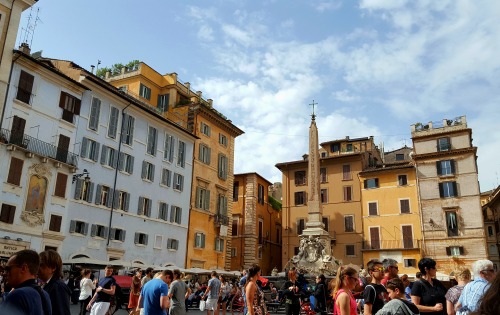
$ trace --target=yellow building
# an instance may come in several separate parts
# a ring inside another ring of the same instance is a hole
[[[496,271],[500,266],[499,243],[499,234],[500,200],[500,185],[496,189],[481,193],[480,195],[483,214],[487,247],[488,255],[488,259],[492,261]]]
[[[353,139],[347,138],[331,141],[320,144],[320,177],[321,199],[323,210],[323,222],[332,239],[331,243],[333,256],[345,264],[352,263],[359,265],[363,263],[361,248],[363,239],[362,220],[361,189],[358,174],[369,166],[378,164],[381,160],[379,150],[375,145],[372,137]],[[308,197],[307,176],[308,163],[306,154],[303,160],[280,163],[275,166],[281,170],[283,175],[282,198],[282,212],[283,240],[282,263],[287,268],[287,264],[293,256],[297,254],[299,245],[299,237],[304,229],[308,213],[307,203]]]
[[[280,211],[279,206],[271,204],[268,196],[269,190],[272,184],[257,173],[247,173],[243,174],[235,174],[234,179],[232,219],[231,266],[231,270],[235,270],[248,269],[253,264],[259,264],[262,270],[262,274],[269,275],[274,267],[281,271],[281,252],[282,232]]]
[[[133,96],[142,101],[145,106],[153,107],[169,119],[187,129],[200,138],[196,140],[193,165],[193,180],[187,248],[186,268],[195,267],[210,269],[230,269],[231,230],[230,219],[232,215],[232,203],[227,201],[233,194],[234,140],[243,132],[212,106],[212,100],[203,100],[201,91],[193,92],[188,82],[182,83],[178,80],[176,73],[162,75],[142,62],[132,69],[123,69],[121,74],[114,76],[106,75],[106,80],[124,92]]]
[[[414,275],[418,270],[417,264],[421,256],[420,244],[421,240],[420,215],[417,190],[415,168],[410,159],[411,148],[406,147],[384,154],[384,158],[387,163],[367,169],[359,174],[359,178],[361,186],[361,202],[363,214],[363,232],[364,236],[362,249],[364,267],[370,259],[379,259],[392,258],[398,262],[399,272]]]

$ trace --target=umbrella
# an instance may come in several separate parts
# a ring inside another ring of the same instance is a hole
[[[73,258],[63,261],[63,264],[73,264],[86,265],[90,265],[105,266],[111,263],[108,261],[103,261],[86,257],[80,257],[78,258]]]
[[[204,269],[200,268],[197,268],[195,267],[185,270],[186,275],[187,274],[209,274],[213,271]]]
[[[229,273],[230,273],[234,276],[238,277],[241,276],[241,272],[237,270],[233,270],[235,271],[229,271]]]
[[[148,266],[141,263],[129,261],[119,260],[112,260],[114,261],[110,261],[109,264],[115,266],[121,266],[131,268],[139,268],[144,269],[148,267]]]

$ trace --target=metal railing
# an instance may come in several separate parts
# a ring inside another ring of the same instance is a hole
[[[229,217],[225,215],[220,214],[216,214],[214,218],[214,223],[220,225],[229,225]]]
[[[399,249],[416,249],[420,248],[420,239],[406,239],[404,240],[390,240],[368,241],[363,241],[362,246],[363,250],[376,250]]]
[[[17,146],[27,151],[38,155],[43,157],[47,157],[73,166],[77,166],[78,155],[73,153],[66,150],[61,149],[54,145],[45,142],[22,133],[13,133],[9,130],[5,129],[0,129],[0,143],[12,144]]]

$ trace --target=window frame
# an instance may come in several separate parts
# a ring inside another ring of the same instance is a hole
[[[355,226],[354,215],[344,215],[344,232],[348,233],[352,233],[355,232]],[[352,222],[347,222],[350,220]],[[352,226],[349,226],[350,225]]]

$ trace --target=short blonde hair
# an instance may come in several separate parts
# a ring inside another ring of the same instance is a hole
[[[454,271],[454,276],[457,281],[467,281],[471,279],[471,273],[469,269],[467,268],[458,268],[458,269]]]

